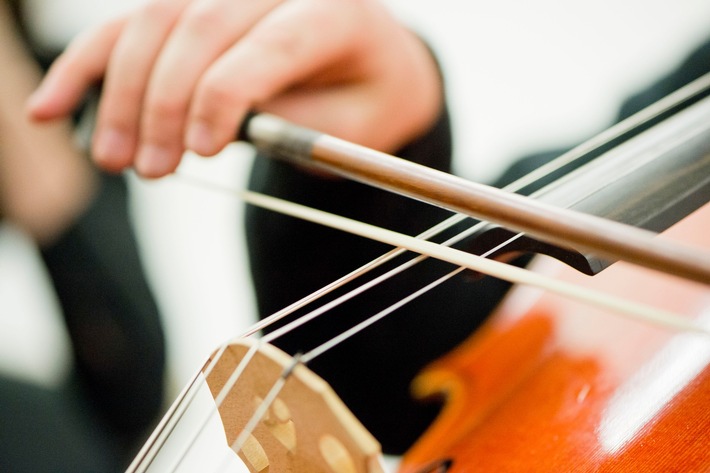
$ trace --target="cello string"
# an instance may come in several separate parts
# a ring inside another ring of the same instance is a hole
[[[597,135],[593,138],[562,155],[557,159],[544,165],[504,189],[513,191],[524,188],[539,179],[603,146],[612,142],[630,131],[650,121],[675,107],[689,97],[707,89],[710,83],[710,75],[706,75],[625,120]],[[244,336],[248,336],[260,330],[320,296],[314,294],[305,298],[282,311],[271,316],[254,325]],[[326,288],[326,293],[335,288],[355,278],[361,271],[357,270]],[[459,215],[455,215],[449,219],[455,224],[468,217]],[[394,249],[389,254],[400,254],[405,250],[399,249]],[[362,271],[367,272],[369,268]]]
[[[280,329],[257,339],[261,343],[268,343],[301,325],[327,312],[336,306],[350,299],[396,274],[401,272],[426,258],[425,256],[419,256],[372,281],[360,286],[330,303],[315,310],[304,316],[300,317]],[[256,352],[256,343],[250,349],[241,361],[215,399],[215,403],[207,417],[201,424],[183,454],[183,458],[198,439],[211,417],[219,408],[238,380],[247,365]],[[239,437],[232,447],[234,451],[239,452],[246,439],[271,404],[286,380],[285,377],[277,379],[278,389],[275,385],[259,406],[242,431]],[[176,471],[182,460],[182,456],[177,464],[171,471]]]
[[[260,321],[254,324],[245,332],[241,336],[246,337],[264,329],[287,316],[350,282],[402,254],[408,250],[400,248],[396,248],[369,262],[318,290],[280,310]],[[416,238],[429,239],[470,217],[460,214],[455,214],[442,222],[419,234]],[[211,191],[215,191],[215,186],[211,183],[204,181],[192,181],[196,185],[207,186]],[[232,193],[232,189],[225,188],[228,192]]]
[[[539,288],[607,309],[614,310],[622,314],[672,329],[708,333],[706,329],[689,322],[678,314],[637,303],[565,282],[527,270],[459,250],[378,227],[355,220],[314,209],[253,192],[245,192],[244,197],[249,203],[344,231],[376,240],[397,247],[404,247],[411,251],[472,269],[481,273],[514,283],[527,285]]]
[[[383,310],[345,331],[339,335],[330,339],[302,356],[302,362],[305,364],[319,356],[355,335],[422,295],[469,268],[461,266],[421,288]]]
[[[265,342],[269,343],[290,332],[341,304],[359,295],[398,274],[429,258],[429,256],[422,254],[396,267],[374,279],[366,283],[361,285],[336,299],[302,316],[288,324],[264,336],[263,338]],[[519,234],[512,237],[480,256],[486,257],[523,235]],[[463,232],[442,243],[441,246],[449,246],[459,241],[466,232]],[[482,224],[478,224],[469,230],[482,226]]]

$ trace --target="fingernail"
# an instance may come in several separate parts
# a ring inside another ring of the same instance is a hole
[[[195,121],[189,127],[186,136],[186,147],[196,153],[204,156],[208,156],[215,153],[215,149],[214,136],[210,127],[202,121]]]
[[[129,139],[125,133],[113,128],[109,128],[99,132],[94,145],[93,150],[94,158],[99,162],[108,164],[117,161],[123,161],[131,152]]]
[[[147,177],[160,177],[172,172],[175,165],[172,153],[166,148],[155,145],[146,145],[141,147],[136,157],[135,168],[140,175]]]

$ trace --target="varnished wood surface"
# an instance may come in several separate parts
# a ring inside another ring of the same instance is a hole
[[[419,394],[447,393],[449,404],[431,429],[407,455],[401,472],[414,472],[439,459],[453,459],[451,472],[557,472],[561,471],[600,472],[707,472],[710,468],[710,410],[710,339],[705,335],[664,331],[548,294],[517,287],[488,325],[453,353],[431,365],[417,381]],[[537,268],[568,280],[684,314],[706,326],[710,323],[710,290],[703,286],[619,262],[595,277],[582,276],[552,260],[545,260]],[[663,238],[679,239],[710,247],[710,204],[665,233]]]

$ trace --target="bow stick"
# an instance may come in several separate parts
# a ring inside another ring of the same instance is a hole
[[[246,118],[240,137],[267,155],[296,164],[326,171],[430,203],[457,212],[499,224],[515,231],[529,234],[544,241],[563,247],[572,247],[605,258],[622,260],[710,285],[710,254],[689,246],[656,238],[656,233],[586,214],[558,207],[478,183],[473,182],[306,128],[268,114],[257,114]]]

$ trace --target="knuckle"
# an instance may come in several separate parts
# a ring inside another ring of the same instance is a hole
[[[226,103],[230,103],[235,101],[234,96],[234,91],[230,90],[222,81],[208,81],[205,85],[203,90],[204,98],[208,101],[215,104]]]
[[[233,87],[231,87],[229,82],[220,77],[208,75],[206,75],[199,87],[199,97],[202,105],[202,109],[208,111],[213,111],[219,109],[223,109],[236,108],[247,100]]]
[[[148,2],[140,8],[140,16],[149,20],[160,21],[165,18],[172,17],[172,14],[175,10],[177,2],[169,0],[155,0]]]
[[[189,10],[183,20],[183,26],[190,31],[199,35],[212,34],[216,31],[226,31],[229,27],[228,17],[224,14],[222,10],[212,5],[207,5],[203,3],[199,3]]]
[[[124,104],[140,103],[143,99],[144,87],[140,84],[129,81],[115,83],[110,89],[113,93],[114,100]]]
[[[99,106],[99,116],[102,123],[121,130],[125,132],[131,132],[137,128],[138,124],[140,101],[143,93],[135,88],[124,88],[114,89],[104,91]]]
[[[297,56],[303,47],[303,41],[302,36],[297,34],[293,29],[287,28],[277,29],[273,28],[271,29],[262,30],[259,34],[255,34],[252,39],[254,47],[260,51],[266,56],[275,58],[284,57],[288,58]]]
[[[166,97],[154,97],[146,103],[146,113],[149,123],[163,123],[168,124],[181,122],[186,113],[186,105]]]

